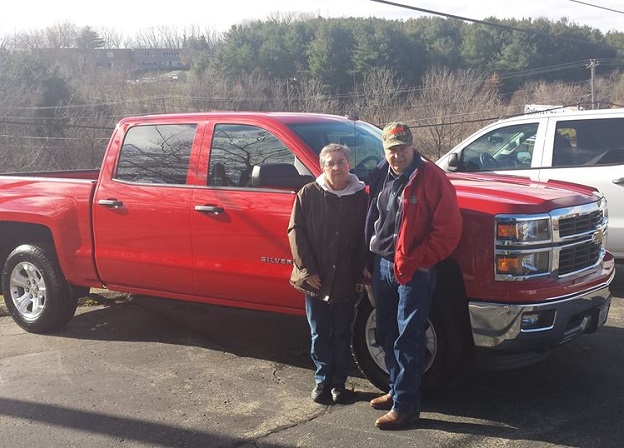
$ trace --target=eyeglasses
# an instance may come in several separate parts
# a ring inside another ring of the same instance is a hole
[[[389,148],[383,150],[387,153],[403,153],[408,151],[406,150],[412,150],[412,146],[410,145],[396,145]]]
[[[349,163],[348,160],[344,159],[338,159],[340,160],[327,162],[324,165],[325,167],[332,168],[335,166],[343,167]]]

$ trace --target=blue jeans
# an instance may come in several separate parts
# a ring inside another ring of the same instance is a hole
[[[316,368],[315,373],[315,383],[325,383],[332,387],[342,386],[346,383],[348,361],[350,357],[350,342],[352,323],[354,312],[354,305],[353,301],[343,302],[327,303],[317,298],[305,296],[306,314],[311,332],[311,356]]]
[[[426,360],[426,326],[436,282],[436,273],[434,267],[430,271],[418,270],[406,285],[399,284],[394,275],[394,263],[376,255],[374,264],[372,284],[376,310],[377,336],[385,352],[385,363],[389,373],[389,391],[393,397],[393,409],[400,413],[413,413],[420,412],[422,396],[422,377]]]

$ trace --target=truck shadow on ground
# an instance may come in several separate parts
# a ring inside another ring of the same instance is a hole
[[[153,342],[199,347],[227,352],[243,357],[262,359],[304,368],[312,368],[309,352],[310,337],[306,317],[240,309],[142,296],[132,296],[125,300],[97,299],[102,306],[90,307],[80,307],[79,311],[65,328],[56,336],[81,339],[110,340]]]

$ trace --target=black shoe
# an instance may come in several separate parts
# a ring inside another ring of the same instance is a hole
[[[326,403],[330,398],[330,389],[328,385],[323,383],[317,383],[315,387],[311,393],[312,400],[318,403]]]
[[[345,404],[349,402],[350,396],[350,392],[343,386],[338,386],[331,389],[331,393],[332,401],[337,404]]]

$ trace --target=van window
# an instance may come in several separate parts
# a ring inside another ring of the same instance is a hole
[[[624,118],[601,118],[602,119],[567,120],[557,122],[553,145],[553,167],[578,166],[582,165],[589,166],[620,164],[624,163]]]
[[[462,152],[460,163],[460,171],[480,171],[526,169],[531,167],[535,137],[538,127],[538,122],[525,124],[514,125],[496,129],[482,136],[467,146]]]

